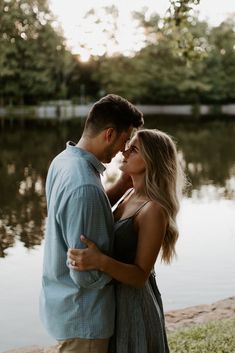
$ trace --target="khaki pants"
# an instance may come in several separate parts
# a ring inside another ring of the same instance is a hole
[[[76,339],[71,339],[63,341],[59,341],[58,343],[57,352],[60,353],[108,353],[108,349],[109,339],[88,339],[74,338]]]

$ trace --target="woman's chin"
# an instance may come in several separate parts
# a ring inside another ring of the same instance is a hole
[[[122,172],[126,172],[125,164],[122,162],[119,167],[119,168]]]

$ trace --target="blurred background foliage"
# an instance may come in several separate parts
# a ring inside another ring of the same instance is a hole
[[[136,103],[153,104],[199,103],[216,104],[235,102],[235,18],[229,17],[217,27],[213,27],[204,21],[199,21],[193,9],[198,4],[199,0],[169,0],[169,9],[163,20],[157,13],[149,13],[145,7],[142,11],[132,13],[133,21],[137,21],[138,27],[144,33],[144,46],[140,49],[134,51],[127,56],[119,52],[109,55],[108,46],[118,41],[116,23],[118,15],[118,8],[114,6],[104,7],[102,14],[106,13],[111,25],[108,32],[104,26],[103,30],[106,34],[106,50],[102,56],[91,56],[87,62],[82,62],[78,55],[73,54],[67,47],[63,32],[50,10],[47,0],[0,0],[0,106],[22,104],[33,104],[54,99],[69,99],[76,103],[81,103],[81,94],[84,98],[83,103],[88,103],[108,92],[122,95]],[[100,17],[100,12],[93,9],[84,16],[96,25],[102,25],[105,16]],[[85,47],[86,43],[80,43]]]

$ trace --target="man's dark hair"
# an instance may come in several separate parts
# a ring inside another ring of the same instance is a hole
[[[87,117],[84,131],[87,132],[89,131],[92,135],[96,135],[106,128],[111,127],[115,128],[118,133],[120,133],[127,129],[131,126],[137,128],[143,125],[144,121],[142,112],[138,110],[135,106],[125,99],[117,95],[112,94],[108,94],[95,103],[92,107]]]

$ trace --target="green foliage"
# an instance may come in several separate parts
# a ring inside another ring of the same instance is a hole
[[[206,78],[208,82],[210,82],[211,89],[208,93],[208,100],[214,102],[231,102],[235,100],[235,49],[235,22],[232,18],[222,23],[217,27],[211,29],[209,38],[211,46],[210,51],[208,58],[205,63],[205,68]]]
[[[235,337],[234,333],[235,329],[235,318],[225,320],[221,320],[216,322],[212,322],[206,325],[199,326],[189,329],[181,330],[169,335],[169,339],[170,351],[172,353],[230,353],[235,352]]]
[[[116,93],[124,96],[134,102],[149,104],[181,104],[189,103],[194,105],[196,110],[200,103],[216,105],[235,102],[235,21],[232,17],[223,22],[220,26],[211,28],[206,22],[198,20],[193,11],[200,0],[170,0],[168,13],[163,20],[157,13],[150,14],[147,8],[139,12],[134,12],[133,17],[144,37],[142,48],[131,52],[129,56],[119,53],[109,55],[110,46],[118,48],[118,23],[119,15],[117,7],[113,6],[104,7],[98,10],[93,9],[87,13],[85,20],[93,23],[92,30],[99,29],[103,34],[106,42],[101,45],[104,54],[98,57],[93,55],[87,63],[80,62],[78,57],[67,50],[61,30],[56,25],[53,16],[49,9],[47,0],[0,0],[0,105],[13,104],[33,104],[43,100],[56,99],[71,99],[77,103],[86,103],[95,99],[108,92]],[[80,42],[81,47],[88,49],[88,43]]]
[[[47,0],[0,0],[0,93],[2,103],[30,103],[42,99],[58,96],[66,96],[66,91],[64,87],[66,79],[66,65],[71,55],[66,51],[63,36],[54,27],[54,19],[48,7]]]
[[[95,74],[96,78],[107,93],[111,91],[125,96],[134,101],[141,103],[148,103],[152,104],[161,103],[193,103],[199,100],[198,96],[208,91],[210,87],[208,83],[201,80],[203,67],[200,62],[192,68],[186,65],[186,61],[183,57],[175,56],[172,50],[171,43],[163,37],[158,28],[155,37],[156,43],[151,43],[154,38],[152,34],[153,26],[146,22],[148,30],[146,41],[149,44],[139,52],[132,58],[121,55],[114,57],[106,57],[101,59],[99,70]],[[203,22],[202,26],[206,26]]]
[[[145,40],[145,46],[131,58],[120,54],[112,57],[105,56],[100,59],[99,68],[94,74],[95,79],[105,92],[112,92],[123,95],[135,102],[154,104],[178,104],[183,103],[198,104],[202,103],[217,104],[235,102],[235,46],[235,22],[230,18],[218,27],[210,28],[206,22],[202,22],[191,16],[192,21],[184,22],[193,38],[193,52],[183,55],[181,51],[176,52],[175,42],[173,32],[170,38],[166,30],[160,26],[161,22],[158,15],[153,15],[147,18],[145,10],[140,13],[134,12],[135,19],[140,21],[139,26],[144,26]],[[201,55],[195,55],[195,50],[200,51]]]
[[[68,77],[68,96],[72,99],[74,103],[79,103],[84,104],[94,100],[94,96],[96,98],[100,97],[99,96],[101,82],[96,79],[96,73],[100,71],[100,64],[101,60],[94,56],[87,62],[80,62],[78,58],[74,55],[71,62],[70,67],[70,73]]]
[[[178,56],[182,56],[186,61],[187,65],[191,66],[193,61],[200,59],[206,56],[206,48],[203,42],[204,38],[198,36],[193,32],[193,28],[195,21],[192,15],[192,11],[195,5],[199,4],[201,0],[170,0],[170,6],[165,17],[163,31],[166,38],[171,44],[172,50],[174,55]]]

